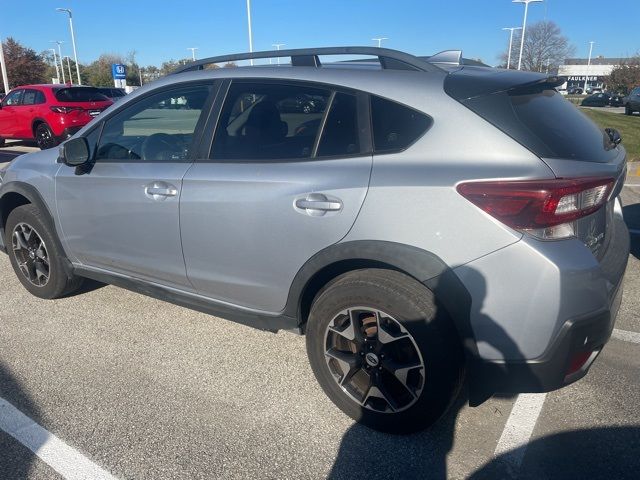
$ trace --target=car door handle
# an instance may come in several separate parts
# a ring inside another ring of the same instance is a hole
[[[306,209],[328,211],[335,211],[340,210],[341,206],[340,202],[323,201],[319,201],[305,200],[301,199],[296,201],[296,206],[301,209]]]
[[[334,198],[330,198],[323,194],[319,193],[312,193],[305,196],[305,197],[296,199],[294,204],[297,209],[299,209],[312,216],[322,216],[329,212],[336,212],[342,210],[342,202],[338,199]]]
[[[169,197],[174,197],[177,195],[178,191],[176,187],[172,185],[161,181],[157,181],[147,185],[144,190],[146,195],[151,198],[155,200],[163,200]]]

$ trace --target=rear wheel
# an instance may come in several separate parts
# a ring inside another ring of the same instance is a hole
[[[58,142],[50,128],[46,123],[41,123],[37,125],[35,132],[35,136],[36,142],[39,148],[43,150],[55,147],[58,143]]]
[[[633,113],[632,109],[627,105],[625,108],[625,114],[628,115],[632,115]]]
[[[459,392],[463,377],[463,363],[460,345],[447,313],[437,306],[432,292],[415,280],[398,272],[374,269],[367,269],[348,273],[339,277],[322,290],[314,302],[309,318],[306,335],[307,351],[314,374],[327,395],[341,410],[354,419],[374,429],[396,433],[405,433],[421,430],[430,426],[445,413]]]
[[[12,266],[19,280],[28,291],[39,298],[50,299],[58,298],[78,290],[82,283],[82,277],[68,277],[64,267],[64,254],[60,249],[41,212],[36,206],[28,204],[16,208],[9,214],[5,227],[5,241]]]

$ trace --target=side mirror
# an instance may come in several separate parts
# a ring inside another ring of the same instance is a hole
[[[90,159],[89,146],[87,140],[83,137],[79,137],[68,140],[60,147],[60,160],[66,165],[73,167],[77,167],[86,164]]]
[[[616,145],[620,144],[622,140],[622,138],[618,130],[617,129],[609,128],[605,128],[605,131],[609,137],[612,143]]]

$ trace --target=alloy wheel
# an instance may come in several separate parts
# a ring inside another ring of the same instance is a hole
[[[47,126],[43,124],[37,127],[36,134],[36,142],[39,148],[43,150],[54,147],[56,143],[51,130]]]
[[[50,276],[50,266],[48,252],[44,242],[36,230],[26,223],[20,223],[15,226],[12,235],[12,250],[20,270],[30,283],[38,287],[43,287],[48,283]]]
[[[399,322],[389,315],[379,310],[366,307],[353,307],[338,313],[328,325],[325,334],[325,359],[332,376],[339,386],[350,398],[366,408],[377,412],[394,413],[405,410],[413,405],[419,398],[425,383],[425,367],[422,357],[415,341],[411,335]]]

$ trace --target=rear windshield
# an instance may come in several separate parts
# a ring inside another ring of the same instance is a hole
[[[57,89],[54,93],[57,100],[61,102],[85,102],[106,101],[110,100],[106,96],[100,93],[96,88],[86,87],[68,87],[70,88]]]
[[[467,106],[539,156],[545,158],[558,158],[596,162],[609,162],[618,154],[607,134],[576,107],[555,90],[542,90],[544,91],[503,92],[475,97],[462,102]]]

